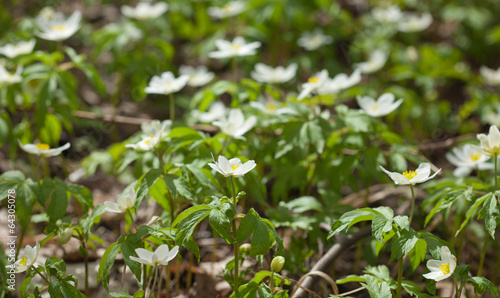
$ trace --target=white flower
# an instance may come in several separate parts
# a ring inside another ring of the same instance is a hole
[[[321,95],[328,94],[337,94],[341,91],[349,88],[357,84],[361,81],[361,73],[359,69],[356,69],[349,77],[344,73],[340,73],[336,75],[333,79],[328,78],[324,83],[324,84],[317,89],[317,93]]]
[[[18,56],[30,53],[32,52],[36,43],[36,39],[32,39],[29,41],[21,41],[14,45],[15,44],[8,44],[2,47],[0,47],[0,53],[9,58],[12,59]]]
[[[157,18],[163,14],[169,9],[167,3],[160,2],[155,4],[151,4],[148,2],[139,2],[136,7],[132,7],[124,4],[121,8],[121,11],[123,15],[129,18],[143,21],[145,20]]]
[[[60,147],[54,148],[51,149],[49,145],[43,143],[27,144],[23,145],[18,139],[18,142],[20,146],[25,152],[36,155],[47,157],[51,157],[59,155],[62,151],[67,150],[71,146],[69,142],[64,145]]]
[[[23,70],[22,66],[18,66],[18,67],[15,73],[13,74],[9,72],[1,65],[0,66],[0,84],[3,83],[8,84],[6,85],[18,83],[22,81],[22,77],[21,74]]]
[[[149,94],[162,94],[167,95],[171,93],[174,93],[182,89],[187,83],[189,79],[189,75],[182,75],[177,78],[175,78],[172,72],[168,71],[161,74],[161,76],[154,76],[149,83],[149,86],[145,88],[145,92]]]
[[[243,164],[240,159],[236,158],[231,158],[233,159],[228,160],[223,156],[219,155],[218,162],[214,161],[208,164],[211,168],[215,170],[221,174],[225,177],[233,176],[234,177],[241,177],[248,172],[254,168],[255,168],[256,164],[254,160],[250,160]]]
[[[35,248],[30,246],[31,245],[27,245],[24,250],[24,255],[21,259],[17,260],[14,264],[5,266],[8,268],[15,268],[16,273],[20,273],[25,271],[31,266],[35,263],[39,253],[40,248],[40,244],[37,240]]]
[[[399,22],[401,19],[403,15],[398,5],[391,5],[390,7],[384,8],[378,7],[374,8],[371,12],[371,14],[376,21],[383,23],[392,23]]]
[[[197,110],[193,110],[192,115],[200,122],[205,123],[209,123],[223,118],[226,114],[226,107],[222,102],[218,101],[212,103],[207,112],[201,112]]]
[[[165,120],[161,122],[158,120],[154,120],[149,123],[145,123],[141,124],[141,129],[143,133],[147,136],[155,135],[159,135],[160,140],[161,139],[167,136],[170,130],[172,124],[172,120]]]
[[[134,190],[131,186],[130,189],[128,193],[123,193],[117,196],[117,203],[108,202],[108,201],[104,202],[104,206],[105,206],[107,211],[110,212],[120,213],[125,212],[129,209],[133,208],[135,203],[137,199],[137,195]]]
[[[489,130],[489,134],[488,135],[482,134],[478,134],[477,137],[478,139],[481,143],[481,148],[485,154],[492,157],[500,154],[500,132],[497,126],[493,125],[491,125]]]
[[[232,1],[222,6],[224,7],[208,7],[207,12],[212,18],[219,19],[230,17],[234,16],[239,14],[245,10],[245,3],[242,1]]]
[[[404,99],[400,99],[395,102],[394,103],[395,97],[392,93],[384,93],[375,101],[372,97],[366,96],[357,96],[357,102],[361,109],[367,114],[373,117],[381,117],[386,115],[390,113],[400,106]]]
[[[179,69],[179,73],[182,75],[188,75],[189,79],[187,84],[192,87],[197,87],[205,85],[211,81],[215,76],[216,75],[212,72],[208,71],[207,67],[203,65],[200,66],[196,68],[189,66],[182,65]]]
[[[211,122],[213,125],[219,127],[223,133],[234,138],[239,139],[246,139],[242,136],[252,128],[253,128],[257,121],[257,119],[254,115],[245,120],[243,113],[240,109],[230,109],[229,113],[227,118],[222,118],[218,121]]]
[[[375,72],[380,69],[384,66],[388,58],[387,54],[380,50],[375,50],[375,51],[371,53],[368,61],[355,64],[354,63],[354,67],[358,69],[363,73],[371,73]]]
[[[428,13],[425,13],[420,16],[414,13],[404,13],[402,18],[398,24],[398,30],[404,32],[416,32],[425,30],[429,27],[433,20],[432,15]]]
[[[251,72],[251,77],[255,80],[262,83],[276,84],[288,82],[295,76],[297,68],[297,64],[294,63],[285,68],[286,67],[279,66],[275,68],[269,66],[262,63],[257,63],[255,66],[255,70]]]
[[[38,26],[41,31],[36,35],[43,39],[55,41],[58,41],[66,39],[73,35],[80,27],[81,13],[80,11],[75,11],[67,20],[61,12],[55,12],[48,10],[43,10],[36,18],[36,22]]]
[[[484,117],[484,120],[491,125],[496,125],[497,127],[500,126],[500,106],[497,106],[495,111],[492,111]]]
[[[138,248],[134,250],[139,257],[130,256],[130,260],[131,259],[142,264],[155,266],[160,265],[167,265],[169,261],[171,261],[177,254],[179,250],[179,246],[174,246],[171,251],[166,243],[157,247],[154,253],[142,248]]]
[[[402,174],[395,172],[390,172],[381,166],[379,167],[398,185],[414,185],[418,183],[422,183],[427,181],[435,177],[439,173],[441,169],[440,169],[431,176],[430,175],[430,163],[421,163],[418,168],[414,171],[407,171]]]
[[[448,152],[446,155],[447,160],[458,168],[454,170],[453,174],[458,177],[464,177],[469,175],[472,170],[476,169],[481,170],[485,170],[492,169],[493,165],[488,163],[484,163],[491,157],[483,154],[482,150],[470,144],[465,144],[463,147],[459,148],[456,147],[452,149],[452,153]]]
[[[498,85],[500,85],[500,66],[497,70],[491,69],[485,66],[481,66],[480,69],[480,73],[486,83],[493,86]]]
[[[314,91],[315,91],[323,85],[328,79],[328,72],[327,70],[323,70],[309,78],[307,83],[302,84],[302,90],[298,97],[299,101],[309,95]]]
[[[124,147],[128,148],[131,148],[135,150],[146,151],[148,151],[156,147],[160,142],[160,138],[158,134],[154,135],[151,135],[143,137],[142,140],[135,144],[128,144]]]
[[[208,56],[211,58],[221,59],[225,58],[229,58],[237,56],[241,56],[256,55],[256,49],[260,47],[261,43],[257,41],[247,44],[243,37],[236,37],[232,42],[224,40],[219,39],[214,42],[219,51],[214,51],[209,53]]]
[[[330,36],[324,35],[322,30],[318,28],[313,31],[309,32],[310,31],[304,32],[302,33],[301,37],[297,40],[297,44],[302,47],[309,51],[313,51],[319,48],[320,46],[325,45],[331,44],[333,42],[333,38]]]
[[[452,254],[447,246],[441,246],[441,260],[436,260],[432,259],[427,262],[427,268],[432,272],[422,275],[428,279],[432,279],[436,281],[440,281],[445,279],[451,276],[454,272],[456,268],[456,257]]]
[[[296,113],[292,108],[284,106],[282,102],[280,102],[270,99],[268,99],[264,101],[254,101],[250,102],[250,106],[259,110],[265,113],[274,115],[291,114],[296,114]]]

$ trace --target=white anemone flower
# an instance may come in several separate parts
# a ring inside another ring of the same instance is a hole
[[[137,199],[137,195],[134,190],[132,186],[128,193],[123,193],[118,195],[116,201],[117,199],[117,203],[109,202],[107,201],[103,203],[106,208],[108,212],[120,213],[125,212],[129,209],[133,208],[135,203]]]
[[[5,69],[4,66],[0,65],[0,84],[4,83],[8,85],[18,83],[22,81],[22,77],[21,74],[23,70],[23,66],[18,66],[16,72],[12,74]]]
[[[178,91],[185,87],[189,79],[189,75],[182,75],[177,78],[175,78],[172,72],[168,71],[161,74],[161,76],[154,76],[149,83],[149,86],[145,88],[145,92],[149,94],[162,94],[167,95]]]
[[[35,39],[32,39],[28,41],[21,41],[16,44],[9,44],[5,45],[2,47],[0,47],[0,54],[1,54],[11,59],[12,59],[18,56],[31,53],[35,47],[36,41]]]
[[[40,30],[37,34],[40,38],[47,40],[57,41],[64,40],[72,36],[80,27],[81,13],[80,11],[75,11],[67,20],[62,13],[58,12],[54,12],[49,10],[43,10],[36,18],[36,22]]]
[[[264,101],[254,101],[250,102],[250,106],[259,110],[267,114],[275,115],[292,114],[296,114],[296,113],[292,108],[284,106],[282,102],[280,102],[270,99],[268,99]]]
[[[297,44],[302,47],[308,51],[313,51],[324,45],[332,44],[333,40],[334,39],[330,36],[324,35],[322,30],[318,28],[313,31],[307,31],[302,33],[301,37],[297,40]]]
[[[431,171],[429,163],[421,163],[418,168],[414,171],[407,171],[402,174],[395,172],[391,172],[387,170],[381,166],[379,167],[398,185],[414,185],[418,183],[422,183],[427,181],[435,177],[439,173],[441,169],[435,172],[432,176],[430,175]]]
[[[219,155],[217,163],[214,159],[212,163],[208,163],[209,166],[221,174],[225,177],[230,177],[228,176],[237,177],[241,177],[248,172],[254,168],[255,168],[256,164],[254,160],[249,160],[243,164],[239,158],[233,158],[229,160],[223,156]]]
[[[485,162],[491,157],[483,154],[482,150],[470,144],[465,144],[463,147],[459,148],[456,147],[451,150],[453,151],[446,154],[448,161],[457,167],[453,173],[456,177],[465,177],[469,175],[474,169],[481,170],[488,170],[493,168],[493,164]]]
[[[157,18],[163,14],[168,10],[168,4],[163,2],[152,4],[148,2],[139,2],[136,7],[132,7],[127,5],[122,5],[121,10],[122,14],[128,18],[140,20],[142,21]]]
[[[484,118],[484,119],[488,124],[493,125],[500,126],[500,106],[497,106],[494,111],[489,112]]]
[[[255,70],[250,73],[251,77],[255,80],[262,83],[275,84],[284,83],[289,81],[295,76],[297,69],[297,64],[294,63],[289,65],[288,67],[279,66],[275,68],[269,66],[262,63],[257,63],[255,66]]]
[[[163,138],[167,136],[169,132],[172,125],[172,121],[170,120],[158,121],[160,120],[153,120],[149,123],[145,123],[141,124],[141,129],[143,133],[147,136],[155,135],[159,135],[160,138]]]
[[[160,142],[161,141],[159,133],[155,135],[151,134],[153,135],[146,136],[141,139],[142,140],[135,144],[128,144],[124,147],[129,148],[131,148],[135,150],[143,151],[147,151],[151,150],[157,146]]]
[[[376,50],[370,54],[368,61],[355,64],[354,65],[355,68],[359,69],[362,73],[366,73],[367,74],[375,72],[382,68],[385,64],[388,58],[387,54],[381,50]]]
[[[500,85],[500,66],[497,70],[491,69],[485,66],[481,66],[480,69],[480,74],[483,78],[486,83],[493,86]]]
[[[196,68],[190,66],[182,65],[179,69],[179,73],[182,75],[188,75],[189,79],[187,85],[191,86],[192,87],[199,87],[205,85],[211,81],[215,76],[216,75],[212,72],[208,71],[207,67],[203,65],[199,66]]]
[[[170,251],[167,244],[160,245],[154,252],[141,248],[134,249],[138,257],[130,256],[130,260],[131,259],[142,264],[154,266],[161,265],[168,265],[169,261],[170,261],[178,254],[179,248],[178,246],[174,246]]]
[[[328,94],[337,94],[343,90],[347,89],[359,83],[362,79],[360,70],[356,69],[350,76],[344,73],[338,73],[335,77],[331,79],[329,78],[317,89],[317,93],[321,95]]]
[[[36,260],[37,260],[40,248],[40,244],[37,240],[35,248],[30,246],[31,245],[26,245],[25,249],[24,250],[24,255],[21,259],[17,260],[14,264],[5,266],[8,268],[14,268],[17,274],[25,271],[30,267],[35,264]]]
[[[298,98],[299,101],[308,96],[314,91],[315,91],[321,87],[328,79],[328,72],[327,70],[323,70],[308,79],[307,83],[302,84],[302,90],[299,95]]]
[[[243,113],[240,109],[230,109],[227,118],[225,117],[217,121],[212,122],[213,125],[219,127],[222,132],[228,136],[238,139],[246,139],[242,136],[256,125],[257,119],[255,116],[251,116],[246,120]]]
[[[21,149],[28,153],[40,156],[49,157],[60,155],[62,151],[67,150],[71,146],[69,142],[64,145],[60,147],[54,148],[51,149],[49,145],[43,143],[27,144],[23,145],[18,139],[19,147],[20,145]]]
[[[231,43],[231,41],[223,40],[219,39],[214,42],[218,50],[209,53],[208,56],[211,58],[219,59],[228,58],[239,56],[243,56],[254,55],[256,54],[256,49],[260,47],[261,43],[257,41],[253,42],[247,44],[243,37],[235,37]]]
[[[245,9],[245,2],[243,1],[232,1],[228,3],[221,7],[211,7],[207,8],[207,11],[208,15],[215,19],[221,19],[230,17],[238,15],[242,13]]]
[[[399,22],[403,15],[398,5],[392,5],[386,8],[376,7],[372,9],[371,14],[373,18],[377,21],[381,23],[392,23]]]
[[[497,126],[493,125],[491,125],[489,130],[489,134],[488,135],[484,134],[479,134],[478,133],[477,138],[481,143],[481,148],[486,155],[493,157],[500,154],[500,132]]]
[[[431,24],[433,20],[431,13],[425,13],[420,16],[414,13],[404,13],[402,18],[399,22],[397,26],[399,31],[406,32],[417,32],[422,31],[428,28]]]
[[[366,96],[357,96],[357,102],[363,112],[373,117],[381,117],[386,115],[390,113],[400,106],[404,99],[400,99],[395,102],[395,96],[391,93],[384,93],[375,101],[372,97]]]
[[[441,260],[436,260],[432,259],[427,262],[427,267],[431,272],[423,275],[425,278],[434,280],[437,282],[445,279],[451,276],[454,272],[456,268],[456,257],[452,254],[447,246],[441,246]]]
[[[226,107],[223,103],[219,101],[216,101],[212,103],[207,112],[201,112],[198,110],[193,110],[192,113],[193,117],[195,117],[199,122],[206,123],[210,123],[214,121],[219,120],[225,117],[226,113]]]

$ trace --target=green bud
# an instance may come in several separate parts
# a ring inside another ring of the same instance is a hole
[[[244,253],[248,253],[249,252],[251,248],[251,244],[247,243],[242,244],[239,248],[240,252]]]
[[[73,234],[73,228],[69,227],[68,227],[61,233],[59,235],[57,239],[58,243],[61,244],[66,244],[70,239]]]
[[[280,272],[283,267],[285,262],[285,258],[281,256],[276,256],[278,257],[274,257],[271,263],[271,271],[272,271],[276,273]]]
[[[237,200],[239,200],[245,197],[246,196],[246,192],[242,191],[240,191],[237,195]]]

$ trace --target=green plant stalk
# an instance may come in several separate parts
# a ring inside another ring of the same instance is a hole
[[[21,234],[19,239],[19,243],[22,244],[18,246],[16,251],[15,258],[17,260],[21,246],[22,245],[26,230],[27,229],[25,229],[21,227]]]
[[[170,102],[170,119],[172,122],[173,125],[175,118],[175,106],[173,93],[171,93],[169,94]]]
[[[457,294],[457,298],[460,298],[461,296],[462,290],[463,292],[463,287],[464,287],[466,283],[462,282],[460,286],[459,290]]]
[[[130,209],[127,209],[127,212],[130,217],[131,221],[131,223],[132,223],[134,227],[136,232],[138,231],[138,229],[133,219],[132,213],[131,213]]]
[[[50,170],[48,162],[48,159],[46,157],[42,157],[42,166],[44,178],[50,178]]]
[[[161,294],[162,278],[163,267],[160,267],[158,268],[159,274],[158,289],[157,293],[157,297],[161,297],[160,294]]]
[[[156,282],[158,274],[157,265],[155,265],[153,269],[154,273],[154,279],[152,287],[150,292],[150,296],[148,297],[152,297],[153,296],[153,292],[156,285]]]
[[[271,272],[270,284],[271,294],[274,294],[274,271]]]
[[[84,255],[85,273],[85,294],[88,298],[89,294],[89,268],[88,252]],[[85,243],[85,237],[77,230],[81,243],[82,247],[86,250]]]
[[[142,289],[144,292],[145,294],[146,288],[146,265],[142,265],[143,276],[142,285]]]
[[[189,255],[189,269],[187,273],[186,282],[186,290],[189,292],[190,289],[192,284],[192,270],[194,263],[194,255],[193,253],[189,251],[188,253]]]
[[[175,272],[175,292],[176,296],[178,296],[180,291],[180,273],[181,265],[177,258],[176,261],[177,268]]]
[[[239,268],[239,248],[238,244],[236,240],[236,222],[235,218],[233,218],[231,224],[232,224],[232,228],[234,240],[234,289],[236,293],[238,292]],[[230,175],[231,185],[232,183],[233,197],[233,204],[236,211],[236,203],[237,205],[236,198],[235,189],[233,177],[231,176]]]
[[[41,277],[47,284],[48,285],[50,284],[50,280],[39,271],[35,266],[31,266],[37,273],[37,274],[41,276]]]
[[[457,296],[459,292],[458,285],[458,284],[455,277],[452,275],[455,292],[455,295],[454,296],[458,298],[461,296]]]
[[[168,298],[170,297],[170,277],[171,275],[170,264],[167,264],[166,273],[166,292],[165,297]]]
[[[398,272],[397,289],[396,296],[397,298],[401,298],[402,280],[403,269],[403,265],[404,261],[403,262],[404,256],[402,256],[399,261]]]
[[[410,213],[409,222],[409,226],[411,226],[412,219],[413,217],[415,202],[415,198],[414,189],[412,184],[410,184],[410,187],[412,196],[412,200]]]

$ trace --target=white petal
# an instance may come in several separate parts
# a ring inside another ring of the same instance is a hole
[[[134,250],[140,259],[141,257],[141,259],[151,263],[154,255],[154,253],[145,249],[141,248],[138,248]]]

